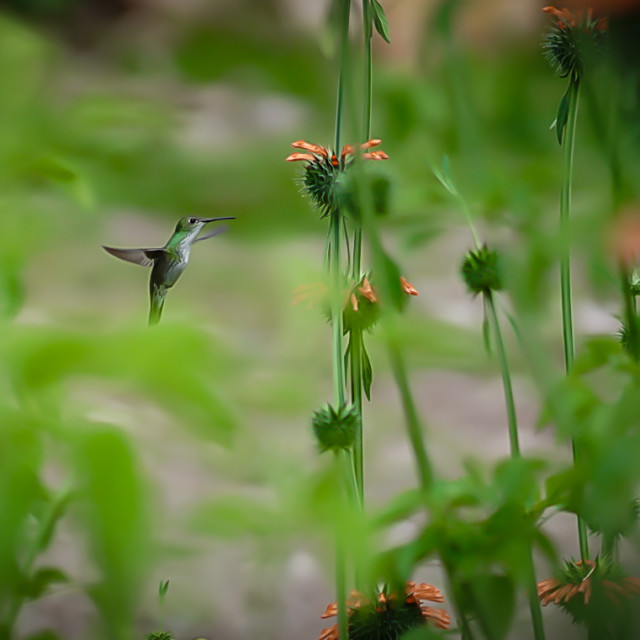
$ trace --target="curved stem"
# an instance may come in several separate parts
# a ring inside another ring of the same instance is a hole
[[[515,458],[520,457],[520,452],[517,419],[511,379],[508,361],[501,330],[491,291],[488,291],[485,295],[485,302],[494,338],[501,371],[507,414],[511,457]]]
[[[388,346],[393,374],[401,396],[409,438],[413,449],[415,460],[420,481],[421,489],[425,492],[430,488],[433,480],[433,472],[426,451],[420,422],[410,389],[402,356],[398,348],[392,341],[388,340]]]
[[[561,249],[560,262],[564,357],[566,374],[570,373],[573,366],[575,351],[572,312],[571,279],[570,228],[570,215],[573,165],[577,117],[579,98],[579,79],[572,77],[570,86],[568,118],[563,140],[564,154],[564,172],[561,192],[560,213],[560,233]],[[585,561],[589,559],[588,532],[586,524],[580,515],[577,515],[577,524],[581,559]],[[575,440],[572,440],[572,447],[574,463],[579,459],[580,454]]]

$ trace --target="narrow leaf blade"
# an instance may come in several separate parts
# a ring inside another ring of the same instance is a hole
[[[379,0],[371,0],[372,6],[374,10],[374,24],[376,29],[380,35],[387,43],[391,43],[390,36],[389,25],[384,10],[378,1]]]

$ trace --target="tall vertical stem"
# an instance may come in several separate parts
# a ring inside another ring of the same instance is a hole
[[[571,294],[571,248],[570,217],[573,165],[577,116],[579,97],[579,78],[571,77],[570,84],[568,119],[563,139],[564,157],[564,173],[561,193],[560,212],[560,227],[561,253],[560,258],[563,337],[565,369],[568,375],[572,370],[574,359],[574,341]],[[585,561],[589,559],[588,532],[586,524],[580,515],[577,515],[577,524],[581,559]],[[575,439],[572,444],[574,464],[580,456]]]
[[[338,407],[345,405],[345,376],[343,356],[343,325],[341,260],[342,248],[342,218],[340,210],[337,206],[330,214],[330,238],[331,248],[329,269],[332,292],[331,304],[333,350],[333,376],[335,401]],[[339,73],[336,104],[335,137],[334,151],[339,154],[342,132],[345,87],[348,70],[349,21],[351,4],[350,0],[341,0],[341,31],[339,61]],[[338,621],[339,637],[344,640],[348,640],[348,614],[346,602],[347,594],[346,555],[344,545],[344,537],[341,531],[338,536],[336,554],[336,591],[338,606]],[[347,478],[345,473],[345,484],[349,482],[351,474]]]
[[[520,458],[517,417],[514,400],[509,365],[501,329],[491,290],[485,294],[485,302],[500,364],[508,422],[511,458]],[[537,592],[532,550],[530,546],[528,556],[528,569],[527,588],[529,605],[535,640],[544,640],[545,636],[541,607]]]
[[[363,130],[362,143],[370,138],[372,102],[372,10],[370,0],[363,0],[364,67],[364,91]],[[363,331],[358,328],[352,328],[350,337],[351,341],[350,361],[351,375],[351,399],[353,404],[362,418],[363,410]],[[353,454],[355,474],[362,506],[364,505],[364,459],[363,428],[361,420],[355,439]],[[356,221],[354,230],[353,247],[352,277],[354,281],[358,281],[360,277],[363,233],[361,223]]]

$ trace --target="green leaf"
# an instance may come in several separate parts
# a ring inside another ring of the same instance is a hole
[[[371,393],[372,375],[373,377],[372,366],[363,341],[361,346],[362,350],[362,380],[363,388],[368,401],[372,400],[371,399],[370,391]]]
[[[374,14],[373,18],[375,27],[378,32],[387,43],[391,43],[389,29],[389,25],[384,10],[378,1],[379,0],[371,0],[371,4],[374,10]]]
[[[34,600],[43,595],[49,588],[52,584],[69,582],[69,578],[64,572],[56,568],[41,568],[34,573],[29,579],[25,585],[24,594],[27,598]]]
[[[160,580],[158,592],[160,597],[163,598],[167,594],[169,586],[170,581],[168,580],[164,581]]]
[[[512,580],[509,576],[495,575],[482,575],[473,579],[469,586],[471,593],[474,611],[484,636],[489,640],[502,640],[506,638],[511,625],[515,607],[515,588]]]
[[[70,490],[65,489],[55,496],[44,515],[41,524],[41,528],[36,543],[36,550],[40,552],[44,551],[49,545],[53,536],[57,524],[64,514],[69,503],[73,496]]]
[[[448,155],[444,155],[442,160],[441,169],[433,165],[431,167],[433,173],[440,182],[451,195],[455,197],[459,197],[459,193],[452,178],[451,174],[450,161]]]
[[[570,84],[560,101],[558,108],[556,119],[554,123],[559,144],[562,144],[564,130],[567,125],[570,102],[570,96],[572,89],[571,82]]]

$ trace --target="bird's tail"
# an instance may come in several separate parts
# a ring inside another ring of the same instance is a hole
[[[156,288],[152,288],[151,294],[149,318],[148,323],[150,327],[158,324],[161,318],[166,295],[166,291],[160,290]]]

